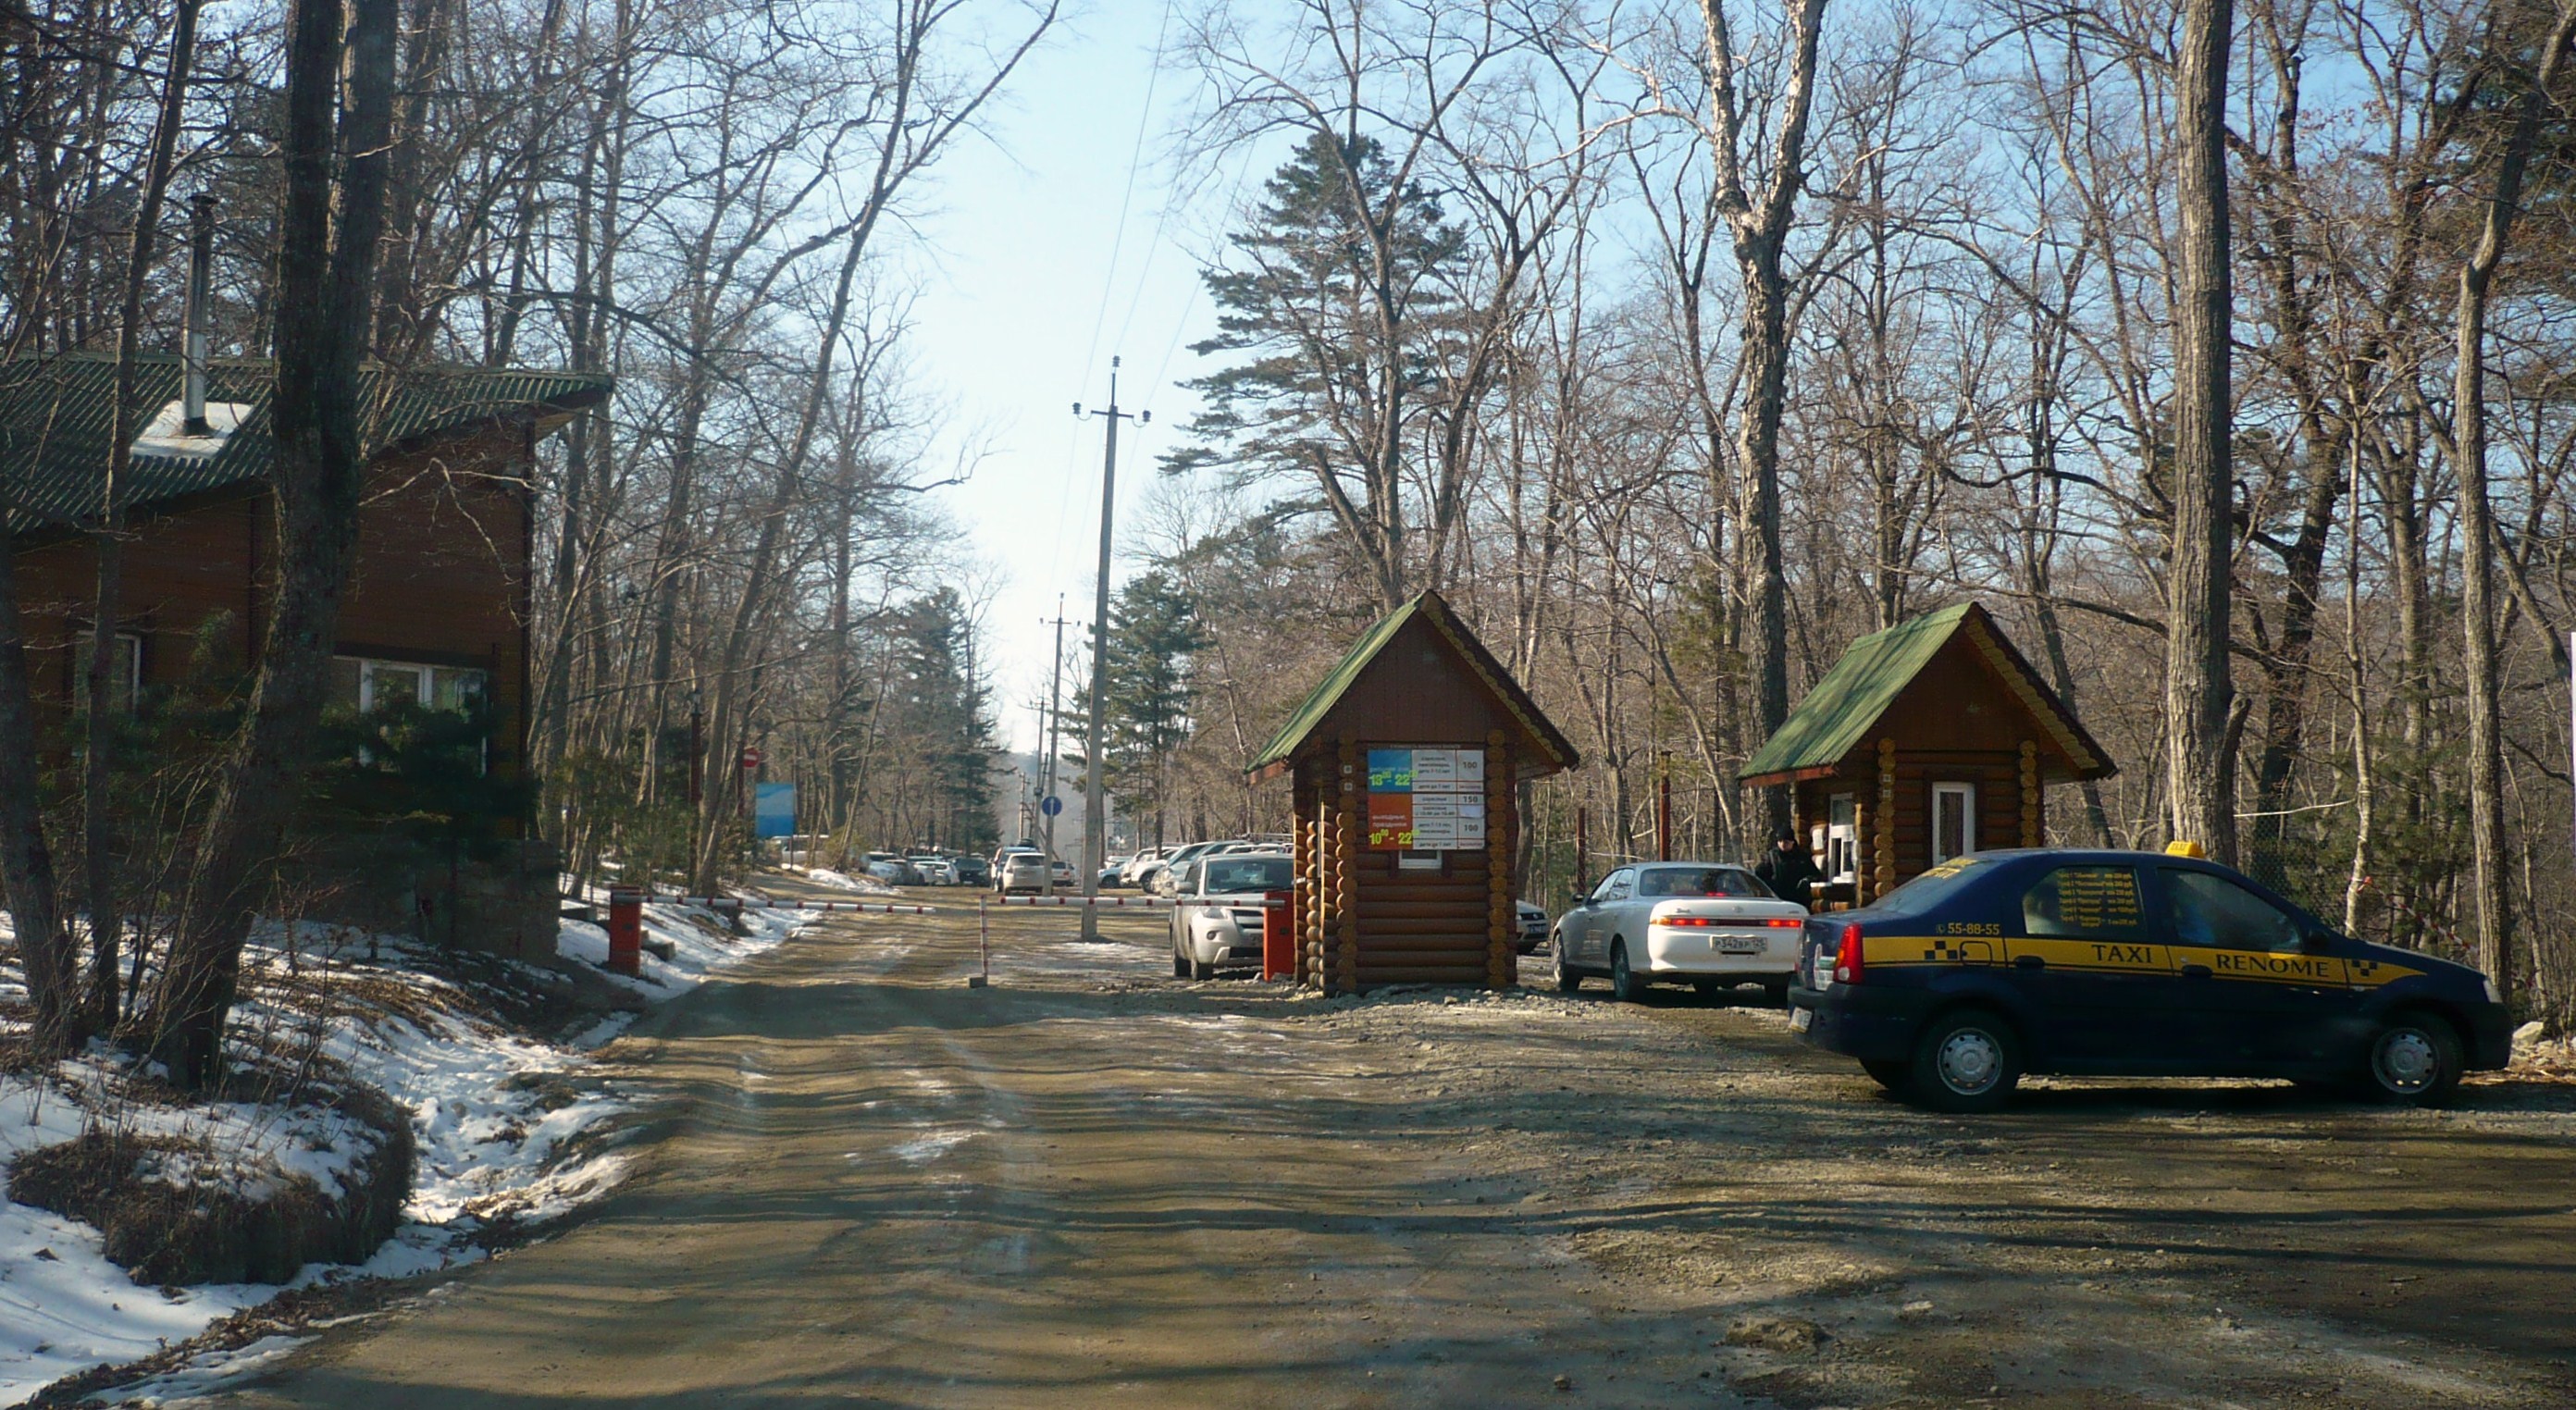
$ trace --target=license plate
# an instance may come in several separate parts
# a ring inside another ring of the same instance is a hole
[[[1756,936],[1719,935],[1715,940],[1715,947],[1720,953],[1735,954],[1759,954],[1767,947],[1764,938]]]
[[[1804,1007],[1793,1010],[1790,1025],[1794,1032],[1805,1033],[1812,1027],[1813,1011]]]

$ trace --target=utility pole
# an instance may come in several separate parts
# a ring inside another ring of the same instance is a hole
[[[1055,843],[1055,814],[1044,810],[1044,802],[1056,797],[1060,726],[1060,693],[1063,662],[1063,630],[1068,620],[1062,617],[1063,599],[1060,593],[1058,617],[1041,623],[1054,625],[1055,645],[1045,737],[1045,757],[1042,763],[1040,785],[1043,844],[1050,863],[1057,857]]]
[[[1104,835],[1105,823],[1103,731],[1111,560],[1113,541],[1115,465],[1120,418],[1129,416],[1143,424],[1150,423],[1150,411],[1130,413],[1120,411],[1116,402],[1119,358],[1113,355],[1108,407],[1087,413],[1106,421],[1101,512],[1088,721],[1085,839],[1085,862],[1080,879],[1085,897],[1097,897],[1099,873],[1105,860]],[[1083,906],[1081,938],[1091,942],[1098,938],[1096,907]],[[1078,401],[1072,408],[1078,418],[1087,414]]]

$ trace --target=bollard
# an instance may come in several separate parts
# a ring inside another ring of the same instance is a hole
[[[1262,978],[1266,980],[1293,976],[1295,966],[1295,930],[1291,890],[1272,890],[1265,893],[1262,915]]]
[[[989,913],[983,898],[979,896],[978,903],[979,938],[979,973],[967,979],[967,988],[984,988],[989,986]]]
[[[640,977],[642,891],[615,887],[610,893],[607,929],[609,943],[607,967],[613,972],[630,977]]]

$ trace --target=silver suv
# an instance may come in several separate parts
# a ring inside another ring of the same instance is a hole
[[[1051,888],[1050,866],[1044,854],[1033,850],[1015,850],[1003,854],[994,872],[994,887],[997,892],[1005,895],[1023,891],[1033,894],[1047,894]]]
[[[1175,976],[1203,980],[1213,978],[1219,968],[1259,967],[1262,947],[1262,908],[1267,892],[1291,888],[1294,861],[1283,851],[1207,855],[1182,865],[1171,924]]]

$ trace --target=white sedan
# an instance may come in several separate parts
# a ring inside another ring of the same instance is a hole
[[[1723,864],[1677,862],[1629,865],[1613,871],[1588,897],[1581,897],[1555,924],[1553,951],[1558,990],[1573,993],[1587,974],[1607,978],[1619,1000],[1638,1000],[1649,983],[1688,982],[1706,998],[1740,983],[1759,982],[1777,1002],[1785,1001],[1804,931],[1806,908],[1778,898],[1747,869]]]

